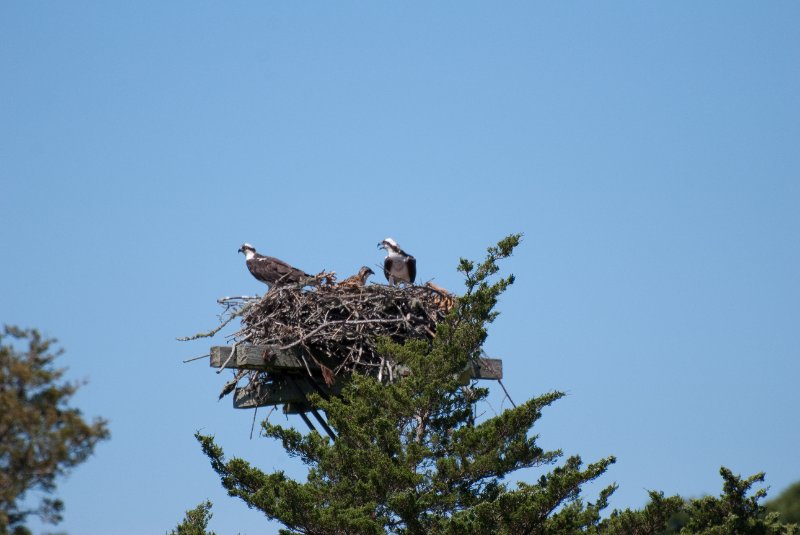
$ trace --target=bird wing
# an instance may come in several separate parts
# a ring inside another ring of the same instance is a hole
[[[278,282],[296,282],[305,277],[310,276],[301,270],[296,268],[277,258],[262,255],[258,255],[248,262],[248,267],[255,278],[263,282],[271,284]]]
[[[409,282],[413,284],[415,280],[416,276],[416,261],[415,257],[409,255],[405,260],[408,274],[409,276]]]
[[[392,265],[392,261],[388,255],[384,260],[384,274],[387,280],[387,281],[391,281],[390,276],[391,269]]]
[[[349,277],[348,277],[339,283],[338,282],[337,286],[342,287],[356,286],[360,283],[360,279],[358,275],[353,275]]]

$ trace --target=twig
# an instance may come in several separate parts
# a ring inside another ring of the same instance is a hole
[[[221,372],[233,358],[236,352],[237,347],[237,343],[235,342],[231,348],[231,352],[229,356],[226,360],[219,368],[216,372],[217,374],[221,373]]]
[[[264,423],[268,421],[272,413],[276,408],[276,407],[277,406],[273,405],[264,419]],[[252,438],[252,432],[253,430],[251,426],[251,428],[251,440]],[[260,437],[261,435],[261,429],[259,435]],[[254,421],[255,419],[255,414],[254,416]]]
[[[195,340],[201,338],[211,337],[213,336],[228,324],[235,318],[244,314],[251,306],[254,302],[249,302],[240,309],[231,314],[225,321],[215,328],[209,331],[202,333],[198,333],[192,336],[186,337],[180,337],[176,339],[179,341],[186,341]]]
[[[250,440],[252,440],[253,432],[256,419],[257,409],[258,411],[258,406],[256,406],[254,410],[252,423],[251,424],[250,436]]]
[[[343,324],[357,324],[380,323],[384,324],[389,323],[399,323],[408,321],[404,318],[398,318],[394,319],[386,319],[364,320],[335,320],[324,323],[305,335],[300,339],[290,344],[280,347],[281,350],[289,349],[303,342],[323,329],[332,325]]]
[[[217,303],[223,305],[227,305],[229,301],[235,301],[239,300],[244,301],[249,301],[258,300],[262,298],[258,295],[252,296],[248,296],[244,295],[242,296],[230,296],[222,297],[217,299]]]
[[[186,363],[198,360],[210,356],[210,354],[205,354],[200,356],[187,359],[182,361],[184,363]]]
[[[516,408],[516,405],[510,396],[502,381],[503,380],[498,379],[498,382],[502,388],[505,394],[505,395],[509,400],[514,408]]]
[[[311,371],[306,360],[305,355],[301,353],[301,359],[304,365],[309,376],[311,377],[312,375]]]

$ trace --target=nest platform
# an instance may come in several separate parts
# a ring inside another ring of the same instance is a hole
[[[233,379],[224,387],[220,398],[234,391],[233,403],[236,408],[283,405],[286,412],[303,413],[309,409],[305,399],[309,393],[316,392],[325,397],[338,393],[349,375],[356,373],[371,375],[382,381],[394,381],[408,373],[406,368],[377,353],[377,338],[386,337],[400,343],[412,339],[433,340],[437,326],[458,303],[452,294],[432,283],[401,287],[373,284],[362,286],[337,285],[331,274],[319,274],[311,285],[292,284],[275,287],[260,298],[220,302],[228,308],[227,313],[241,318],[241,329],[229,337],[232,345],[211,347],[210,365],[219,369],[232,368],[237,370]],[[465,383],[472,379],[502,379],[502,362],[496,359],[480,358],[468,366],[463,375]]]

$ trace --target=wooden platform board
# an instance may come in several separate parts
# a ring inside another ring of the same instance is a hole
[[[332,386],[327,386],[322,377],[320,368],[310,356],[304,355],[302,348],[282,349],[278,346],[264,345],[246,346],[237,346],[232,357],[232,346],[212,346],[210,353],[210,366],[218,369],[224,368],[267,371],[274,377],[274,381],[262,385],[257,389],[235,389],[233,399],[234,408],[246,409],[264,406],[286,405],[291,412],[303,412],[308,394],[315,391],[324,397],[340,393],[344,381],[340,378]],[[471,363],[458,378],[466,385],[471,380],[499,380],[503,378],[502,360],[482,357]]]

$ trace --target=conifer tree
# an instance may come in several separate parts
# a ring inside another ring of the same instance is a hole
[[[49,497],[55,492],[56,478],[86,460],[92,453],[97,442],[109,438],[106,420],[96,419],[90,423],[84,420],[80,410],[69,406],[70,399],[79,388],[80,383],[60,382],[65,370],[54,367],[54,361],[61,352],[51,350],[55,340],[43,338],[37,330],[6,326],[0,332],[0,535],[12,530],[15,534],[27,532],[22,523],[32,513],[54,524],[60,520],[63,507],[61,500]],[[29,491],[41,491],[45,496],[36,504],[24,500]]]
[[[766,508],[770,511],[778,512],[782,521],[796,523],[800,523],[800,482],[796,482],[775,498],[766,503]]]
[[[193,509],[186,511],[184,519],[167,535],[215,535],[215,533],[207,531],[207,526],[212,516],[211,510],[212,504],[207,500]]]
[[[709,496],[691,501],[687,507],[689,520],[681,532],[700,535],[752,534],[757,535],[790,535],[797,532],[796,526],[782,524],[779,519],[779,514],[775,512],[769,513],[765,507],[758,502],[766,496],[766,489],[759,489],[751,493],[752,485],[764,482],[764,473],[759,473],[744,479],[732,473],[729,469],[722,467],[720,473],[724,481],[723,494],[719,497]]]
[[[697,499],[685,500],[679,496],[665,498],[662,492],[650,492],[651,501],[641,510],[613,511],[609,518],[602,521],[595,531],[598,535],[795,535],[799,532],[796,525],[781,523],[778,512],[768,512],[767,508],[759,503],[766,495],[766,489],[752,490],[753,484],[764,482],[764,474],[760,473],[745,479],[733,474],[729,469],[722,467],[720,473],[723,479],[723,492],[719,497],[707,496]]]
[[[466,290],[454,311],[438,327],[434,341],[408,340],[404,345],[382,340],[379,352],[408,367],[410,374],[397,382],[381,382],[371,377],[353,375],[339,396],[326,400],[312,395],[312,404],[324,411],[337,438],[333,441],[313,431],[305,435],[292,428],[263,422],[266,435],[281,442],[289,455],[299,457],[309,470],[305,483],[291,479],[282,470],[267,474],[239,457],[227,460],[212,436],[196,435],[228,493],[286,526],[282,534],[518,534],[533,533],[572,534],[596,527],[614,487],[604,488],[594,502],[586,503],[580,498],[582,485],[602,475],[615,458],[609,457],[585,466],[577,455],[562,461],[562,452],[542,450],[531,431],[543,410],[565,394],[551,391],[487,419],[476,418],[475,406],[488,396],[488,389],[463,385],[458,377],[472,359],[476,358],[487,335],[487,326],[498,316],[495,306],[501,293],[515,281],[513,276],[497,278],[498,262],[512,254],[522,236],[512,234],[490,249],[480,264],[462,259],[457,269],[465,276]],[[538,466],[543,474],[535,482],[511,484],[507,480],[516,470]]]

